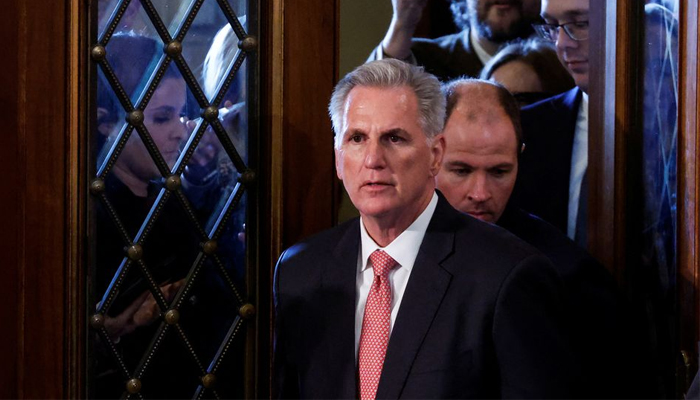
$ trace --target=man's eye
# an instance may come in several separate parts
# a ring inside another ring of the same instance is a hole
[[[577,28],[581,29],[585,29],[589,27],[589,22],[587,21],[582,21],[580,22],[574,22],[573,25]]]
[[[402,138],[396,135],[391,135],[389,138],[391,142],[396,143],[397,143],[403,140]]]
[[[492,175],[496,177],[501,177],[505,175],[508,171],[504,169],[496,169],[491,171]]]
[[[458,176],[464,176],[468,174],[469,174],[470,171],[468,169],[464,168],[456,168],[451,170],[452,173]]]
[[[349,141],[356,143],[360,143],[362,141],[362,137],[359,135],[354,135],[349,138]]]

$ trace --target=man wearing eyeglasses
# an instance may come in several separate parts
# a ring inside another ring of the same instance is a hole
[[[588,157],[588,102],[589,60],[589,0],[542,0],[542,14],[545,23],[533,25],[537,33],[544,39],[555,43],[559,59],[573,77],[577,87],[565,93],[522,108],[522,124],[527,151],[522,154],[520,174],[514,195],[521,207],[556,226],[583,247],[587,246],[586,230],[587,210],[587,192],[586,173]]]
[[[397,58],[423,67],[442,81],[446,81],[464,76],[477,77],[483,67],[504,43],[520,38],[525,38],[533,34],[531,23],[539,20],[540,0],[450,0],[455,24],[463,31],[434,39],[412,38],[424,8],[429,0],[392,0],[393,12],[392,21],[382,42],[371,54],[368,61],[390,58]]]

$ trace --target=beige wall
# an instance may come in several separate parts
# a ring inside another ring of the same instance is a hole
[[[365,62],[369,54],[381,41],[390,22],[392,13],[391,0],[340,0],[340,32],[339,77],[343,76],[359,65]],[[341,202],[338,219],[340,223],[358,215],[357,211],[353,206],[344,192]]]
[[[357,66],[365,62],[372,49],[377,46],[382,39],[391,19],[392,9],[391,0],[340,0],[340,65],[339,76],[343,76]]]

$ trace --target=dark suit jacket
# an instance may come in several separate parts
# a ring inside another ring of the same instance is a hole
[[[428,228],[409,279],[392,332],[376,398],[569,398],[575,391],[578,374],[568,342],[562,333],[560,280],[552,265],[534,249],[502,229],[474,219],[453,209],[442,196]],[[357,398],[356,361],[354,338],[357,264],[360,241],[358,218],[289,248],[279,259],[275,275],[276,327],[273,390],[277,398]]]
[[[465,31],[433,39],[419,38],[413,38],[411,50],[416,60],[417,64],[424,67],[426,71],[434,75],[444,82],[464,76],[473,77],[478,77],[483,67],[482,63],[471,45],[469,38],[469,28]],[[368,61],[377,60],[377,47],[369,57]]]
[[[562,278],[566,292],[567,323],[574,345],[574,349],[582,363],[582,368],[586,383],[582,391],[576,394],[578,398],[622,398],[630,393],[628,378],[622,375],[631,368],[625,364],[631,359],[624,355],[632,351],[624,334],[626,327],[623,312],[623,303],[614,280],[607,270],[583,249],[577,245],[556,228],[548,223],[509,204],[497,224],[504,228],[538,249],[551,260]]]
[[[572,90],[523,108],[521,115],[521,120],[526,147],[520,159],[518,177],[512,200],[521,208],[540,217],[555,226],[563,232],[567,232],[568,218],[569,184],[573,144],[577,118],[583,92],[577,87]]]

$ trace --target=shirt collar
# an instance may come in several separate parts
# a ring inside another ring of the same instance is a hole
[[[361,217],[360,222],[361,248],[362,255],[360,269],[361,273],[368,267],[369,256],[378,249],[382,249],[394,259],[402,267],[411,270],[428,227],[430,221],[436,208],[438,200],[437,194],[433,191],[433,195],[428,205],[413,223],[385,248],[380,247],[370,236],[367,232]]]
[[[492,57],[492,55],[487,52],[481,45],[478,40],[477,35],[476,29],[469,29],[469,35],[468,40],[470,40],[472,46],[477,56],[483,65],[485,65],[489,62]]]

